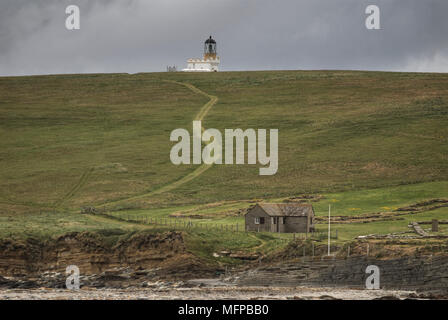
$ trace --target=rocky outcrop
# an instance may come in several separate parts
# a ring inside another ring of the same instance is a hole
[[[193,273],[199,269],[204,268],[202,263],[186,250],[181,232],[170,232],[154,234],[136,234],[128,239],[119,241],[113,245],[108,243],[99,235],[92,233],[84,232],[80,233],[70,233],[53,240],[43,241],[30,239],[20,242],[9,240],[0,241],[0,276],[29,277],[40,275],[46,272],[65,273],[66,266],[77,265],[83,275],[100,274],[107,270],[130,267],[135,270],[142,270],[160,268],[164,270],[166,276],[181,276],[187,273]]]
[[[365,272],[368,265],[377,265],[380,269],[380,287],[385,289],[415,290],[448,292],[448,256],[440,256],[427,258],[412,258],[408,257],[388,260],[381,260],[365,257],[353,257],[339,260],[319,261],[300,261],[288,263],[274,264],[243,272],[237,275],[233,280],[243,286],[314,286],[364,288],[366,279],[369,275]]]
[[[411,226],[417,234],[423,237],[429,236],[429,234],[421,228],[421,227],[417,222],[413,222],[412,221]]]

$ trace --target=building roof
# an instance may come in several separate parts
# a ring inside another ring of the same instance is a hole
[[[278,204],[274,203],[260,203],[259,206],[270,216],[307,216],[313,214],[313,209],[311,204],[295,203],[282,203]]]

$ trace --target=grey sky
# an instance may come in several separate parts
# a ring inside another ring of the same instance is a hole
[[[186,58],[201,57],[203,41],[211,34],[217,40],[222,70],[311,69],[352,69],[448,72],[448,0],[206,0],[0,0],[0,75],[111,72],[141,72],[164,71],[167,65],[186,67]],[[81,12],[81,31],[68,31],[65,27],[65,7],[70,4],[79,5]],[[366,30],[365,25],[365,9],[368,4],[377,4],[381,10],[381,30]]]

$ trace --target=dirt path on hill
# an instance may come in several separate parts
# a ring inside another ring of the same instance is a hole
[[[260,244],[255,246],[250,249],[254,250],[258,250],[262,248],[263,246],[267,244],[267,241],[263,239],[259,238],[253,234],[251,233],[247,233],[249,236],[255,239],[260,242]]]
[[[181,178],[157,189],[149,192],[134,196],[129,197],[114,201],[106,202],[98,206],[100,209],[106,205],[115,205],[126,201],[149,197],[166,192],[170,191],[196,178],[212,167],[212,165],[202,164],[193,171]],[[164,82],[171,83],[184,86],[197,94],[202,95],[210,99],[200,110],[196,115],[194,119],[196,121],[202,121],[211,109],[218,101],[218,97],[211,95],[188,83],[184,83],[170,80],[164,80]],[[64,202],[71,198],[85,185],[94,169],[95,168],[90,168],[85,171],[77,183],[59,200],[54,203],[53,207],[57,208],[63,205]],[[201,130],[204,130],[203,126]]]
[[[58,208],[62,206],[64,202],[73,197],[85,184],[94,170],[94,168],[88,168],[82,175],[80,179],[65,196],[61,199],[55,202],[53,206],[56,208]]]
[[[103,207],[106,205],[115,205],[126,201],[139,199],[148,197],[170,191],[196,178],[202,174],[207,170],[213,165],[203,164],[185,176],[158,189],[142,194],[134,196],[129,197],[115,201],[107,202],[97,207]],[[210,95],[194,86],[188,83],[184,83],[170,80],[163,80],[166,82],[184,86],[196,93],[204,96],[209,98],[210,100],[203,106],[195,117],[194,121],[202,121],[209,111],[218,101],[218,97],[216,96]],[[201,130],[204,130],[203,126]]]
[[[218,101],[218,97],[216,96],[210,95],[194,86],[188,83],[185,83],[168,80],[164,80],[165,82],[172,83],[185,86],[186,87],[192,91],[200,95],[202,95],[210,99],[210,101],[206,103],[195,117],[194,121],[202,121],[209,111],[213,105],[215,105]]]

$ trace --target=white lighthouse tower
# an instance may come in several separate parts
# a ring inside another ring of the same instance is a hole
[[[211,36],[204,42],[204,54],[203,59],[187,59],[187,68],[182,70],[185,72],[217,72],[220,61],[220,59],[217,55],[217,47],[216,42]]]

